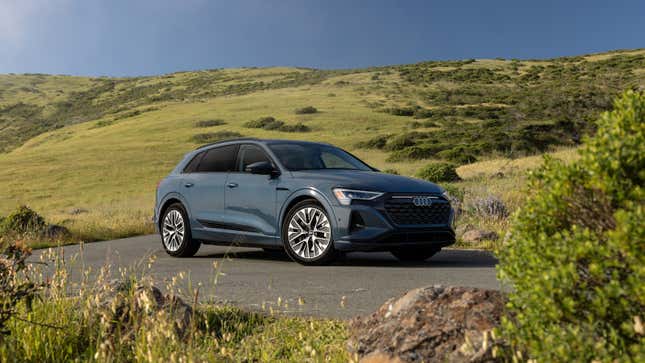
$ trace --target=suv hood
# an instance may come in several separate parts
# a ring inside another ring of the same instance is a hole
[[[299,179],[308,179],[318,182],[329,182],[331,187],[343,187],[343,188],[393,193],[397,192],[404,193],[442,193],[443,189],[436,184],[417,179],[396,175],[370,171],[325,169],[321,170],[293,171],[292,176]]]

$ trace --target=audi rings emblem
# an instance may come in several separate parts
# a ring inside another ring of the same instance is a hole
[[[415,206],[420,207],[428,207],[432,205],[433,201],[431,197],[414,197],[412,200],[412,202]]]

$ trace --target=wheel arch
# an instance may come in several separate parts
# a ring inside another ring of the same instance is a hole
[[[298,203],[307,200],[311,200],[320,204],[328,215],[332,226],[332,232],[336,226],[336,218],[329,200],[321,193],[313,189],[301,189],[291,194],[283,204],[282,208],[279,215],[280,216],[278,226],[279,236],[282,236],[282,231],[285,219],[290,210]],[[333,233],[332,238],[333,240]]]
[[[164,214],[170,205],[177,203],[181,204],[186,212],[190,219],[190,212],[188,207],[184,199],[178,194],[172,193],[166,196],[165,196],[163,200],[160,204],[159,210],[156,222],[156,228],[159,228],[161,222]]]

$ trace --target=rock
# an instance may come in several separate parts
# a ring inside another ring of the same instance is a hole
[[[401,359],[397,357],[390,354],[378,351],[375,351],[360,359],[359,363],[405,363]]]
[[[89,210],[82,208],[74,208],[69,211],[69,214],[73,215],[77,215],[81,214],[89,212],[87,211]]]
[[[139,284],[132,289],[128,283],[119,282],[111,284],[115,287],[104,290],[103,294],[100,298],[102,306],[102,310],[105,320],[113,323],[111,331],[121,330],[121,335],[126,336],[130,334],[133,329],[132,320],[138,320],[138,317],[154,314],[164,310],[168,312],[172,318],[174,322],[175,331],[180,338],[186,336],[187,330],[191,323],[193,314],[193,309],[180,298],[173,295],[164,295],[156,286],[145,284]]]
[[[56,239],[64,238],[70,236],[70,234],[69,230],[65,227],[60,225],[50,224],[45,227],[44,233],[45,237],[49,238]]]
[[[370,316],[353,319],[350,323],[350,336],[348,347],[352,354],[357,354],[362,362],[484,362],[496,361],[491,352],[495,344],[490,331],[499,324],[505,302],[503,294],[498,291],[474,288],[433,286],[411,290],[401,297],[389,300]]]
[[[463,242],[470,243],[476,243],[488,240],[496,240],[500,237],[496,232],[492,231],[488,231],[479,229],[473,229],[467,231],[463,234],[461,238]]]

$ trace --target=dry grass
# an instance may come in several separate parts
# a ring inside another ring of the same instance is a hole
[[[42,253],[39,264],[30,264],[26,273],[7,276],[19,283],[28,280],[46,285],[39,297],[29,304],[21,302],[7,324],[8,334],[0,335],[0,362],[26,361],[37,362],[98,361],[103,362],[191,362],[214,361],[246,362],[251,361],[276,362],[347,362],[353,360],[344,349],[347,336],[345,323],[333,320],[279,316],[269,312],[247,312],[231,306],[202,305],[196,301],[201,286],[191,284],[185,273],[170,277],[160,288],[166,296],[165,301],[172,301],[173,296],[181,298],[193,308],[186,321],[185,311],[167,304],[159,306],[151,288],[153,281],[148,272],[154,261],[154,257],[144,261],[137,267],[112,272],[107,264],[99,271],[86,270],[72,278],[70,272],[83,264],[82,256],[65,256],[57,248]],[[214,275],[220,273],[214,268]]]

